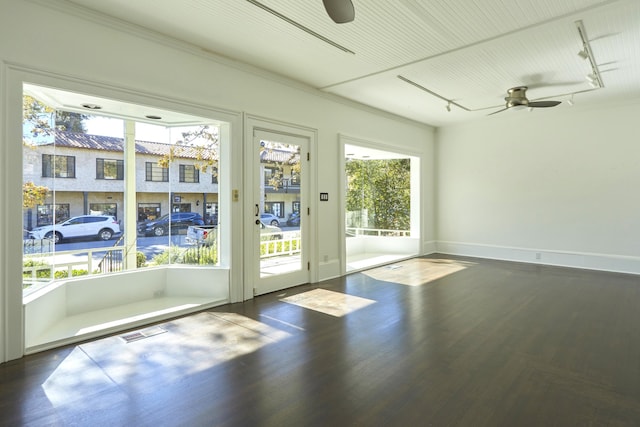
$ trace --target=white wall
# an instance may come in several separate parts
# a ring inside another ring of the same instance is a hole
[[[0,0],[0,75],[4,89],[15,90],[15,82],[7,78],[10,69],[22,68],[101,86],[107,90],[111,87],[155,97],[164,103],[168,99],[182,100],[187,103],[220,108],[233,112],[243,112],[318,129],[317,164],[324,165],[318,179],[318,191],[333,193],[330,201],[319,205],[315,225],[319,229],[316,250],[319,259],[329,258],[328,268],[323,268],[319,279],[339,275],[338,257],[342,233],[336,226],[342,213],[338,210],[339,174],[326,169],[338,164],[338,132],[356,137],[409,147],[412,152],[424,152],[426,159],[433,152],[434,129],[335,99],[307,87],[222,59],[217,59],[202,52],[121,24],[64,9],[64,2]],[[20,251],[19,237],[14,242],[11,236],[20,236],[5,219],[18,211],[20,188],[16,177],[22,174],[19,162],[7,162],[7,155],[16,151],[7,145],[21,142],[8,140],[6,124],[8,100],[5,90],[0,90],[0,130],[2,134],[0,157],[5,158],[0,178],[0,219],[0,234],[3,238],[0,263],[0,296],[3,309],[17,304],[20,264],[15,253]],[[0,361],[19,356],[15,336],[20,327],[18,315],[5,312],[3,320]],[[426,204],[433,193],[432,179],[428,179],[422,196],[427,208],[423,240],[434,241],[433,204]],[[241,188],[242,165],[239,145],[231,156],[234,161],[232,182],[233,188]],[[232,272],[232,281],[242,275]],[[233,135],[242,129],[230,129]]]
[[[564,105],[548,110],[506,112],[493,118],[463,125],[438,129],[437,157],[438,173],[437,196],[438,251],[618,271],[640,273],[640,198],[637,193],[640,182],[640,145],[638,135],[638,119],[640,115],[640,99],[625,105],[611,105],[585,109]]]

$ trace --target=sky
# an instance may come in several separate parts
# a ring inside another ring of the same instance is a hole
[[[89,134],[122,138],[124,131],[124,125],[122,120],[113,118],[93,116],[84,122],[88,133]],[[136,123],[136,139],[139,140],[169,143],[169,133],[165,127],[156,125],[141,123]]]

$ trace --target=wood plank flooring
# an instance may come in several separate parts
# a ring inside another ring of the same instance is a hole
[[[444,426],[639,426],[640,422],[640,276],[437,255],[432,255],[256,298],[245,303],[228,305],[151,327],[145,338],[127,342],[119,335],[38,354],[0,365],[0,426],[66,426]]]

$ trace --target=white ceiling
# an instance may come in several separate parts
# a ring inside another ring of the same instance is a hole
[[[325,91],[417,121],[437,126],[476,119],[503,108],[507,88],[529,85],[528,99],[552,99],[568,101],[574,93],[574,103],[588,104],[640,97],[640,0],[353,0],[357,18],[352,23],[336,24],[327,16],[321,0],[259,0],[263,4],[291,21],[284,20],[246,0],[68,0],[76,6],[90,9],[189,43],[209,51],[267,70]],[[588,61],[576,55],[583,47],[576,21],[582,21],[604,87],[593,90],[584,77],[593,71]],[[346,52],[302,30],[292,21],[353,52]],[[535,109],[536,113],[548,114],[554,109]],[[451,111],[446,111],[447,100],[453,101]],[[564,101],[556,108],[569,108]]]

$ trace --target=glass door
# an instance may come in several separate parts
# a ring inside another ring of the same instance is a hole
[[[252,248],[254,263],[254,294],[263,294],[309,282],[309,268],[307,251],[308,187],[307,173],[309,141],[306,137],[255,129],[253,133],[253,205],[250,219],[252,230]]]

